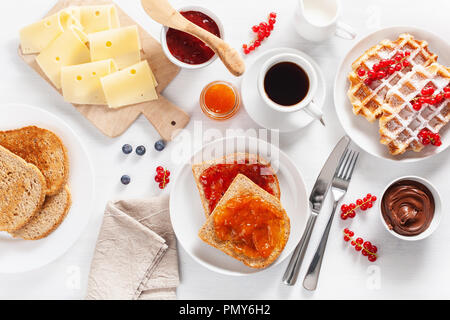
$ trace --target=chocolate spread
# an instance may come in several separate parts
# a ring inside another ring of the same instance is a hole
[[[423,233],[429,226],[434,216],[435,206],[434,199],[429,189],[419,182],[411,180],[403,180],[395,183],[388,188],[383,197],[381,205],[381,209],[383,217],[390,229],[401,235],[408,236],[413,236]]]

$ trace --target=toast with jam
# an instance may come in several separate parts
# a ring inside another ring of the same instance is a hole
[[[281,193],[278,179],[270,163],[265,160],[261,157],[255,154],[243,153],[234,153],[220,158],[193,165],[192,168],[193,174],[200,196],[206,217],[209,217],[222,197],[238,174],[241,174],[247,177],[260,187],[267,191],[278,199],[281,197]]]
[[[240,261],[249,267],[259,269],[268,267],[279,257],[287,242],[290,234],[290,220],[277,197],[273,196],[242,174],[238,174],[199,232],[199,237],[206,243],[220,250],[226,254]]]

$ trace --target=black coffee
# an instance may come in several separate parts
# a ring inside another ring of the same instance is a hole
[[[296,64],[291,62],[281,62],[271,67],[266,74],[264,82],[264,87],[267,94],[270,99],[277,104],[284,106],[292,106],[297,104],[303,100],[308,94],[310,83],[307,73],[302,68]]]

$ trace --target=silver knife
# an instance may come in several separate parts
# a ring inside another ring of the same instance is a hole
[[[317,217],[321,211],[322,205],[330,188],[336,169],[345,151],[348,147],[350,143],[350,139],[348,136],[344,136],[338,143],[330,155],[320,173],[312,190],[309,200],[312,212],[308,220],[305,230],[301,239],[293,254],[283,277],[283,283],[291,286],[295,284],[297,280],[299,271],[308,246],[309,242]]]

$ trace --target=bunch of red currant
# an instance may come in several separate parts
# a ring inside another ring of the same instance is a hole
[[[377,247],[373,245],[368,241],[364,242],[363,238],[357,237],[359,238],[354,239],[354,232],[347,228],[343,230],[344,236],[344,241],[349,242],[350,240],[350,244],[354,247],[355,251],[360,252],[363,256],[367,256],[369,261],[371,262],[375,262],[376,261],[378,257],[377,255],[378,249]]]
[[[256,37],[252,43],[253,44],[247,45],[248,44],[243,44],[243,50],[245,54],[248,54],[253,51],[258,47],[261,45],[262,41],[267,38],[271,35],[271,31],[273,31],[276,20],[277,14],[273,12],[269,14],[268,22],[262,22],[258,25],[256,25],[252,27],[252,31],[256,34]]]
[[[170,181],[169,176],[170,178],[170,171],[165,169],[161,166],[160,166],[156,168],[156,171],[157,175],[155,176],[155,180],[158,184],[159,182],[159,188],[161,189],[165,189],[165,188]]]
[[[421,95],[420,95],[413,99],[410,103],[411,103],[414,110],[419,111],[420,111],[423,105],[426,104],[432,105],[436,105],[440,103],[445,99],[450,99],[450,87],[448,86],[444,88],[442,92],[435,94],[435,89],[432,85],[428,85],[421,90]]]
[[[431,132],[429,129],[425,128],[421,130],[418,135],[419,138],[421,143],[426,146],[430,144],[435,146],[438,147],[442,145],[441,139],[439,134]]]
[[[377,197],[373,196],[369,193],[363,199],[359,199],[355,202],[357,203],[352,203],[348,205],[344,204],[341,207],[341,217],[344,221],[348,218],[354,218],[356,215],[356,211],[357,209],[361,209],[362,211],[366,211],[367,209],[372,208],[373,204],[377,199]]]
[[[391,75],[396,72],[402,70],[402,69],[411,65],[407,59],[410,55],[409,50],[404,52],[398,52],[393,58],[381,60],[379,63],[374,64],[371,70],[366,70],[362,68],[358,70],[358,76],[363,79],[365,84],[369,86],[373,81],[380,80]]]

